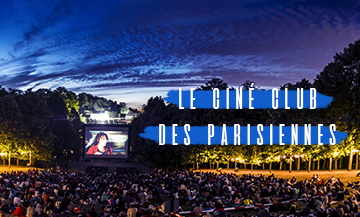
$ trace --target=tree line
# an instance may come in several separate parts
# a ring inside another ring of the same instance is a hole
[[[9,167],[11,164],[11,159],[18,159],[17,163],[19,163],[19,159],[28,161],[32,163],[36,160],[47,163],[54,162],[61,164],[72,158],[76,158],[81,155],[81,130],[81,124],[78,113],[78,102],[76,94],[61,87],[53,91],[46,89],[40,89],[36,91],[29,90],[23,91],[12,89],[6,90],[0,87],[0,148],[3,161],[8,160]]]

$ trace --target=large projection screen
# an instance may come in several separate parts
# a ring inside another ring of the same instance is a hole
[[[83,129],[84,135],[84,156],[87,158],[128,158],[129,141],[130,125],[84,125]]]

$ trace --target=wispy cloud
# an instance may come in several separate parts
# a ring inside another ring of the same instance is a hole
[[[16,43],[15,42],[14,49],[15,51],[21,48],[22,48],[28,43],[36,36],[38,36],[45,32],[48,28],[53,27],[59,22],[63,20],[66,17],[70,16],[72,12],[70,5],[70,2],[67,0],[59,0],[59,1],[52,9],[52,10],[45,9],[41,12],[36,14],[32,21],[31,25],[27,27],[25,31],[22,35],[22,40]]]
[[[23,88],[67,86],[78,92],[85,90],[95,93],[100,90],[104,95],[104,88],[148,88],[175,87],[181,85],[198,86],[213,77],[220,77],[231,85],[236,86],[249,78],[261,86],[279,86],[285,83],[298,81],[305,77],[312,80],[332,58],[333,54],[340,51],[350,43],[358,39],[360,34],[359,14],[351,11],[351,7],[357,7],[353,1],[346,4],[328,5],[320,1],[241,1],[229,1],[225,2],[213,1],[197,1],[193,2],[173,1],[124,1],[118,2],[114,1],[98,2],[60,1],[47,10],[37,3],[40,12],[34,13],[30,20],[17,28],[20,35],[9,54],[0,55],[1,86]]]

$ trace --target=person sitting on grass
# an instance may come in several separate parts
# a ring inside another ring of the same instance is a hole
[[[329,184],[335,184],[337,181],[334,177],[333,175],[328,181]]]
[[[193,211],[196,216],[200,216],[202,214],[203,210],[203,209],[199,201],[198,202],[197,200],[196,205]]]
[[[261,201],[260,193],[257,191],[256,190],[254,197],[254,202],[258,203],[262,202]]]
[[[22,204],[20,203],[17,207],[13,213],[14,216],[23,217],[25,217],[25,210]]]
[[[134,204],[131,204],[130,207],[127,212],[127,216],[130,217],[136,217],[136,214],[138,210],[136,209]]]
[[[35,213],[35,209],[33,204],[29,204],[27,209],[26,212],[26,217],[33,217]]]
[[[320,199],[322,198],[317,198],[314,204],[314,209],[317,210],[323,209],[323,204]]]
[[[290,212],[287,214],[290,215],[292,214],[295,215],[297,214],[296,207],[296,206],[293,202],[290,207]]]
[[[37,203],[39,204],[36,204],[35,212],[37,212],[39,216],[42,216],[43,214],[43,210],[41,206],[41,204]]]
[[[236,205],[240,205],[242,201],[241,200],[241,194],[239,193],[237,193],[234,200],[234,204]]]
[[[343,201],[344,205],[342,207],[344,211],[345,214],[350,213],[351,209],[350,211],[350,206],[348,204],[347,200],[345,200]]]

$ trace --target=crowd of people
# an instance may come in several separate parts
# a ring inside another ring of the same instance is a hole
[[[321,180],[316,174],[311,180],[297,181],[295,177],[290,180],[268,176],[250,174],[238,176],[234,174],[216,173],[204,173],[184,171],[173,171],[155,170],[151,173],[144,174],[135,169],[117,169],[115,173],[110,174],[105,168],[86,169],[87,173],[62,171],[58,170],[30,170],[26,172],[7,172],[0,174],[1,215],[11,213],[15,216],[27,217],[65,215],[78,215],[90,217],[121,216],[137,217],[170,215],[171,211],[179,212],[188,210],[192,211],[190,215],[201,216],[222,215],[241,216],[360,216],[360,212],[357,201],[360,201],[360,195],[356,189],[360,183],[342,183],[340,179]],[[228,213],[224,211],[217,211],[225,207],[246,207],[252,209],[243,209],[234,213]]]

